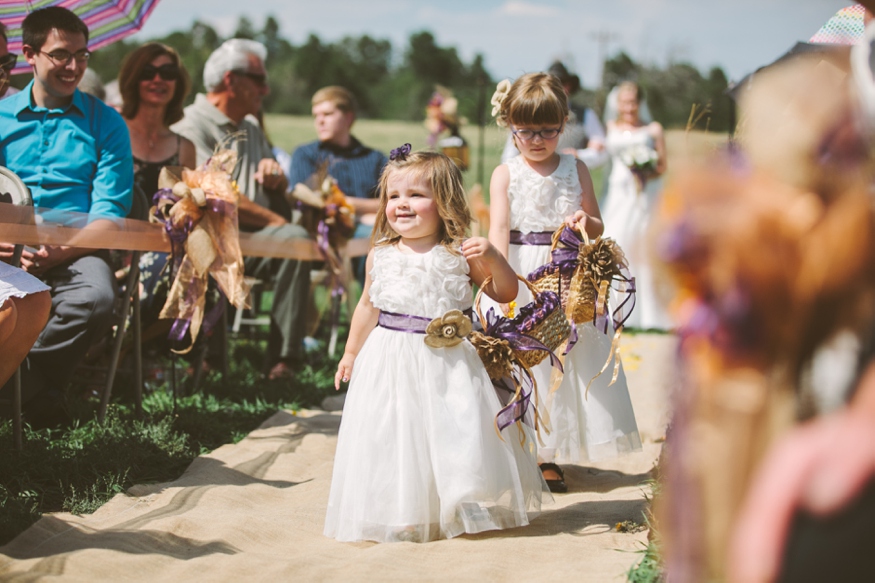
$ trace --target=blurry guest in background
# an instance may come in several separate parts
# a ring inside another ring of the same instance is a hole
[[[102,81],[97,73],[93,69],[87,68],[84,73],[78,87],[80,91],[94,96],[104,102],[106,94]]]
[[[318,90],[311,99],[312,109],[318,140],[298,147],[293,153],[291,165],[290,184],[305,183],[325,163],[328,174],[337,180],[338,186],[356,210],[357,225],[354,237],[369,237],[373,224],[371,217],[378,211],[379,203],[377,190],[380,174],[387,161],[384,154],[364,145],[350,133],[356,119],[357,105],[355,97],[348,89],[338,86],[329,86]],[[364,280],[364,260],[356,262],[356,274],[361,284]],[[362,221],[365,215],[370,217]]]
[[[282,245],[284,240],[310,237],[302,226],[289,224],[290,210],[285,197],[288,181],[257,121],[252,118],[261,111],[263,97],[270,92],[264,63],[268,50],[260,43],[246,39],[231,39],[224,43],[209,56],[204,68],[204,84],[208,93],[197,95],[193,104],[185,108],[183,119],[171,128],[193,142],[196,149],[196,161],[199,165],[207,160],[218,145],[234,149],[238,152],[238,164],[233,176],[241,192],[238,212],[241,230],[253,232],[278,240],[278,245]],[[267,362],[270,378],[290,377],[303,366],[303,339],[305,335],[310,279],[309,263],[295,260],[273,260],[269,258],[248,258],[246,264],[246,274],[275,281]]]
[[[10,78],[10,74],[16,63],[18,55],[10,54],[8,50],[7,41],[6,26],[0,21],[0,99],[16,94],[20,91],[10,86],[9,82]]]
[[[192,169],[196,165],[194,144],[170,130],[170,125],[183,118],[183,102],[190,90],[190,79],[175,49],[152,41],[139,47],[127,55],[121,66],[117,85],[121,99],[121,112],[130,133],[134,165],[134,181],[150,205],[153,195],[158,191],[158,179],[161,169],[166,166],[184,166]],[[157,323],[159,313],[166,299],[170,284],[166,253],[148,252],[143,254],[140,261],[142,288],[141,292],[142,318],[147,330]],[[158,335],[172,324],[172,320],[165,320],[152,331]]]
[[[190,90],[190,78],[174,48],[158,43],[152,42],[138,47],[125,58],[119,74],[119,87],[122,99],[122,113],[130,133],[135,172],[135,182],[149,198],[158,190],[158,176],[163,166],[183,166],[194,168],[196,164],[194,143],[169,129],[171,125],[183,118],[183,102]]]
[[[607,179],[608,189],[602,208],[606,236],[615,240],[625,252],[631,273],[636,279],[637,291],[635,308],[625,326],[646,329],[671,329],[672,322],[656,291],[658,279],[654,276],[647,250],[646,233],[661,196],[663,187],[661,177],[667,169],[667,159],[663,126],[657,122],[648,122],[641,117],[642,91],[637,84],[630,82],[620,84],[617,94],[618,118],[608,122],[607,147],[612,159],[611,172]]]

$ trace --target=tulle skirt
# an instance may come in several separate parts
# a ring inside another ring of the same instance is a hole
[[[599,331],[590,323],[577,325],[578,341],[566,358],[562,382],[554,392],[550,391],[551,366],[548,358],[533,369],[541,408],[545,412],[549,433],[542,431],[544,446],[539,448],[538,457],[541,462],[561,462],[598,461],[641,449],[641,444],[624,371],[621,365],[615,384],[609,386],[612,377],[613,363],[593,381],[587,393],[587,385],[600,371],[609,357],[613,332],[610,328],[607,335]],[[550,260],[549,246],[511,244],[509,248],[509,262],[516,272],[525,276]],[[518,307],[530,303],[531,297],[528,288],[521,284],[516,302]],[[484,312],[489,306],[499,308],[488,298],[484,297],[482,304]]]
[[[523,526],[538,514],[543,496],[550,497],[535,461],[535,443],[527,428],[508,427],[499,438],[493,421],[501,405],[473,346],[468,341],[451,348],[429,348],[421,335],[376,328],[371,332],[355,362],[339,434],[324,534],[342,541],[425,541],[477,532]]]

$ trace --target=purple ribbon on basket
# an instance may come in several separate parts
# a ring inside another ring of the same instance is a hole
[[[536,246],[548,246],[552,244],[553,232],[535,232],[523,233],[513,229],[510,233],[509,243],[517,245]]]
[[[525,416],[529,406],[534,389],[534,385],[531,378],[528,374],[523,374],[521,379],[517,379],[506,377],[498,381],[493,381],[494,388],[515,395],[515,382],[521,382],[520,395],[520,399],[513,400],[501,408],[496,416],[496,425],[500,431],[521,420],[525,421]]]
[[[566,227],[560,234],[559,241],[565,246],[559,246],[551,253],[552,263],[541,267],[530,275],[528,279],[536,279],[540,277],[540,271],[546,268],[557,269],[562,273],[567,273],[577,268],[582,240],[576,231]],[[614,277],[615,281],[619,281],[621,285],[619,289],[612,286],[610,288],[625,296],[619,304],[611,313],[614,329],[620,328],[628,319],[635,305],[636,289],[635,278],[630,275],[627,268],[620,268],[621,274]],[[607,317],[595,313],[593,321],[595,327],[607,334],[608,328]]]
[[[562,365],[555,353],[537,339],[518,330],[515,325],[513,320],[497,316],[494,309],[490,307],[485,316],[484,329],[484,334],[505,340],[509,343],[512,349],[521,351],[538,350],[546,351],[550,357],[552,366],[557,367],[560,371],[564,371]]]

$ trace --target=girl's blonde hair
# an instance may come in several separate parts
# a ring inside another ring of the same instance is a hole
[[[400,240],[400,236],[389,225],[386,212],[388,201],[388,181],[391,174],[398,172],[408,173],[412,179],[420,179],[429,184],[441,219],[440,232],[440,243],[452,249],[465,237],[472,218],[468,205],[460,170],[452,160],[443,154],[430,151],[418,151],[388,162],[383,171],[379,183],[380,205],[371,240],[375,246],[393,244]]]
[[[501,99],[496,116],[496,121],[499,126],[506,127],[513,125],[524,125],[539,126],[563,124],[569,115],[568,99],[561,81],[556,76],[543,72],[526,74],[516,79],[505,96]]]

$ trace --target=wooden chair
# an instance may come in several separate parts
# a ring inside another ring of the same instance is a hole
[[[29,190],[16,174],[7,168],[0,165],[0,202],[9,203],[22,206],[32,206],[32,198]],[[13,437],[14,447],[17,451],[22,449],[22,414],[21,391],[21,376],[19,367],[13,378],[12,413],[13,411]],[[15,246],[11,264],[19,268],[21,255],[24,245],[19,244]]]

